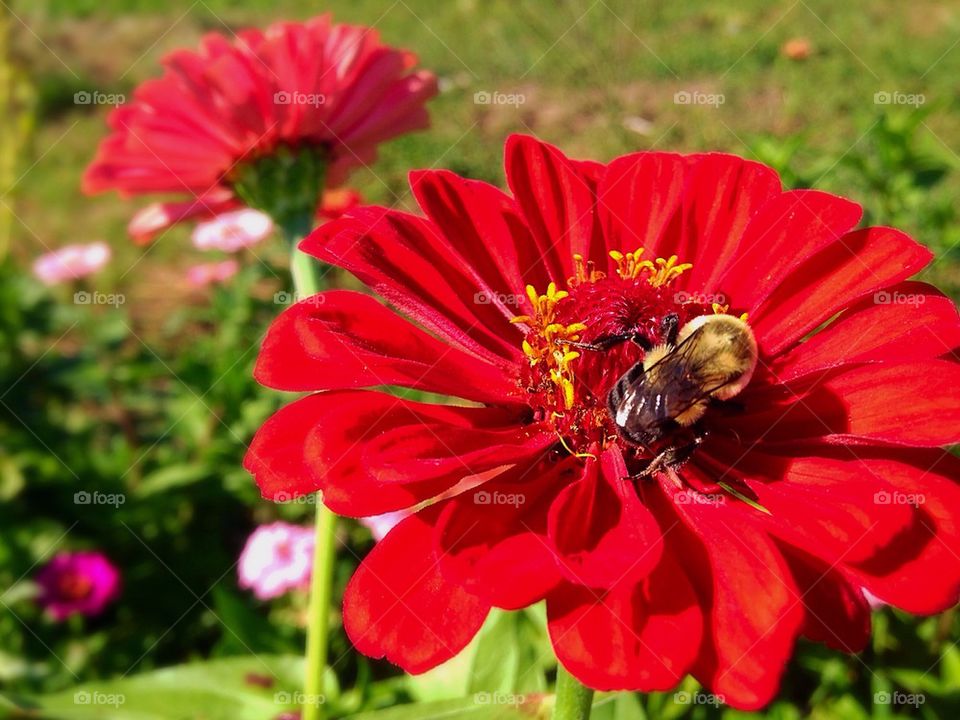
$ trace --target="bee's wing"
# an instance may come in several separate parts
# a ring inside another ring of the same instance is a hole
[[[718,376],[714,373],[706,372],[707,364],[712,359],[699,352],[697,341],[703,331],[703,326],[694,331],[671,351],[647,369],[647,373],[658,373],[659,379],[658,386],[674,389],[674,400],[679,401],[680,405],[671,407],[671,414],[676,417],[732,382],[735,378]]]

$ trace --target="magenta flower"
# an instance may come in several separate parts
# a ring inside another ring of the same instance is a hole
[[[37,573],[35,580],[41,590],[37,600],[55,620],[62,621],[75,614],[91,617],[99,614],[120,594],[120,573],[105,555],[96,551],[60,552]]]
[[[87,276],[99,270],[110,260],[111,250],[106,243],[97,241],[89,244],[75,244],[66,246],[58,250],[46,253],[37,258],[33,266],[34,275],[46,285],[52,285]]]
[[[258,527],[249,537],[240,557],[238,570],[240,587],[252,590],[257,598],[266,600],[278,597],[291,590],[305,587],[310,579],[314,546],[314,530],[278,521],[271,524]]]

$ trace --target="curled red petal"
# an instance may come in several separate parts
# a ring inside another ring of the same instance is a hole
[[[406,213],[374,207],[362,207],[318,228],[301,243],[301,249],[325,261],[350,271],[379,295],[428,329],[467,351],[509,370],[522,359],[520,330],[509,322],[512,315],[504,305],[489,302],[499,291],[480,283],[459,258],[451,253],[438,228],[429,221]]]
[[[848,233],[808,259],[787,276],[751,316],[751,323],[764,356],[774,356],[800,340],[839,311],[865,296],[905,280],[929,263],[932,253],[905,234],[892,228],[874,227]]]
[[[542,599],[561,581],[562,575],[547,537],[547,511],[557,486],[567,481],[574,470],[569,465],[538,464],[521,465],[476,488],[448,501],[439,521],[437,539],[443,571],[451,580],[462,584],[465,589],[497,607],[512,609],[525,607]]]
[[[349,291],[328,291],[299,302],[286,310],[271,325],[263,344],[255,372],[258,381],[268,386],[289,391],[322,390],[396,385],[483,402],[509,404],[517,402],[518,382],[498,367],[432,337],[369,296]]]
[[[667,690],[675,686],[691,668],[700,649],[704,624],[703,612],[684,570],[677,558],[669,552],[664,554],[648,578],[638,583],[623,581],[609,590],[599,591],[573,584],[563,584],[547,599],[548,625],[552,642],[561,664],[587,686],[601,690],[633,690],[647,692]]]
[[[663,550],[661,529],[654,516],[638,497],[619,450],[611,449],[603,453],[600,458],[587,460],[582,477],[559,492],[549,510],[548,531],[556,556],[565,576],[572,582],[590,587],[608,588],[625,579],[637,580],[648,574],[657,563]]]
[[[345,591],[343,605],[344,628],[353,645],[361,652],[372,657],[384,657],[411,674],[422,673],[453,657],[469,643],[487,616],[490,606],[458,585],[447,581],[440,571],[433,541],[436,512],[425,511],[404,519],[368,554],[350,580]]]
[[[265,497],[281,501],[322,489],[325,504],[339,514],[358,518],[411,507],[439,496],[462,481],[480,482],[505,470],[524,456],[535,457],[552,438],[529,429],[516,429],[508,414],[496,409],[464,408],[418,403],[377,392],[351,391],[330,391],[309,396],[288,405],[271,417],[254,436],[244,461],[245,468],[252,473]],[[425,438],[416,460],[409,455],[410,444],[391,447],[375,444],[384,433],[402,431]],[[465,448],[462,441],[457,450],[444,445],[440,436],[475,437],[477,454],[468,465],[456,454]],[[497,432],[502,430],[503,447],[489,447],[489,433]]]

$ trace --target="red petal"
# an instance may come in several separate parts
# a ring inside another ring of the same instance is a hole
[[[858,653],[866,648],[871,632],[871,610],[860,589],[851,584],[839,571],[792,547],[781,545],[780,548],[789,565],[801,592],[806,615],[801,633],[812,641],[823,643],[833,649],[849,653]]]
[[[910,528],[914,520],[914,510],[907,505],[877,504],[877,494],[893,490],[883,477],[869,473],[859,461],[818,457],[779,457],[752,451],[749,459],[705,476],[706,480],[718,476],[745,480],[758,503],[770,514],[757,514],[755,521],[770,533],[832,564],[840,562],[850,563],[868,560],[885,551],[899,534]],[[693,465],[684,470],[685,475],[699,472]],[[724,502],[739,503],[733,497],[723,496]]]
[[[503,404],[517,401],[517,382],[499,368],[432,337],[367,295],[348,291],[327,291],[287,308],[272,324],[263,345],[255,373],[257,380],[265,385],[287,391],[321,390],[396,385],[486,402]]]
[[[553,278],[548,275],[536,245],[513,199],[489,183],[464,179],[451,172],[444,171],[418,171],[411,173],[410,184],[421,208],[437,226],[449,244],[451,251],[459,254],[488,287],[495,291],[492,300],[497,301],[499,295],[512,299],[518,292],[522,296],[525,285],[530,284],[543,290]]]
[[[572,256],[575,252],[586,258],[594,257],[602,251],[602,240],[596,218],[595,205],[596,201],[595,184],[592,177],[596,173],[589,167],[585,168],[566,157],[558,148],[529,136],[513,135],[506,140],[505,161],[507,182],[524,217],[551,278],[559,282],[572,274]]]
[[[490,606],[457,585],[447,582],[440,573],[433,542],[435,511],[425,511],[404,520],[373,548],[354,574],[346,588],[343,603],[344,628],[353,645],[363,654],[373,657],[384,657],[412,674],[422,673],[451,658],[466,646],[480,628],[489,611]]]
[[[668,153],[642,152],[620,157],[611,162],[598,187],[598,212],[607,243],[607,250],[632,251],[641,247],[646,248],[649,255],[653,255],[660,244],[662,236],[679,206],[684,182],[685,165],[681,156]]]
[[[551,468],[542,464],[520,466],[473,490],[449,501],[440,519],[437,534],[442,569],[447,576],[470,592],[498,607],[513,609],[525,607],[544,598],[561,580],[559,568],[547,538],[547,510],[557,488],[567,482],[572,469],[567,462],[566,467],[558,464]]]
[[[779,381],[786,381],[834,367],[857,362],[887,362],[908,363],[935,358],[960,347],[960,323],[954,302],[931,286],[916,282],[904,282],[887,290],[890,303],[877,303],[874,297],[866,299],[846,311],[834,322],[777,360],[775,374]]]
[[[701,288],[704,281],[713,273],[721,271],[732,261],[741,246],[742,237],[749,221],[768,200],[780,192],[781,187],[778,175],[769,167],[731,155],[710,153],[699,157],[688,171],[683,191],[681,212],[675,220],[675,234],[657,249],[657,255],[665,257],[672,254],[678,255],[680,262],[693,262],[693,268],[685,279],[688,287]]]
[[[559,661],[586,686],[601,690],[663,691],[674,687],[689,670],[700,650],[703,628],[703,614],[681,564],[668,551],[649,577],[639,584],[621,582],[607,592],[596,592],[584,587],[566,583],[548,598],[547,607],[550,636]]]
[[[449,244],[431,222],[408,214],[376,207],[361,207],[318,228],[301,243],[301,249],[325,261],[350,271],[379,295],[421,324],[468,351],[506,369],[521,360],[521,332],[508,321],[515,313],[502,304],[489,303],[488,299],[499,291],[481,285],[461,260],[450,253]]]
[[[864,296],[904,280],[923,268],[932,258],[931,252],[901,232],[890,228],[874,227],[849,233],[809,259],[787,276],[756,312],[751,321],[762,352],[767,356],[774,356],[832,317],[836,313]]]
[[[729,303],[751,312],[801,263],[853,228],[862,217],[862,207],[841,197],[814,190],[795,190],[776,195],[763,205],[750,220],[729,263],[694,263],[690,285],[713,293],[724,290],[730,293]]]
[[[899,493],[882,498],[892,503],[918,502],[917,522],[900,536],[888,552],[877,556],[872,561],[848,568],[854,579],[882,600],[913,614],[930,614],[943,611],[956,604],[960,598],[960,486],[960,460],[944,451],[889,451],[886,457],[867,458],[862,460],[868,471],[883,477]]]
[[[844,443],[868,441],[920,446],[943,446],[960,440],[960,363],[940,360],[922,360],[906,365],[865,365],[826,371],[823,377],[813,376],[784,385],[748,391],[742,399],[748,408],[768,408],[763,412],[751,412],[728,420],[730,428],[744,438],[759,437],[768,443],[780,442],[793,443],[802,438],[826,437],[829,442]]]
[[[509,415],[491,409],[463,408],[417,403],[377,392],[335,391],[308,396],[285,407],[269,419],[254,436],[243,465],[254,475],[264,497],[283,500],[322,489],[325,504],[339,514],[360,517],[408,508],[435,497],[475,474],[476,480],[497,474],[526,454],[535,457],[543,445],[553,441],[551,436],[517,426],[511,436]],[[406,441],[393,448],[383,446],[381,439],[385,433],[410,434]],[[441,437],[463,437],[456,451],[442,444]],[[509,444],[499,448],[486,445],[492,435]],[[477,451],[468,465],[456,452]],[[417,434],[425,438],[412,454]],[[476,448],[467,448],[471,437],[476,439]]]
[[[669,536],[682,543],[684,562],[702,604],[709,609],[710,641],[698,658],[693,674],[728,704],[740,709],[757,709],[768,703],[776,694],[785,665],[791,655],[804,615],[799,593],[785,560],[770,538],[751,521],[752,513],[759,512],[742,504],[677,502],[680,492],[665,476],[660,483],[690,530],[674,529]]]
[[[662,551],[662,532],[654,516],[640,500],[631,482],[621,454],[615,449],[603,453],[599,461],[588,460],[581,479],[569,484],[558,494],[549,511],[548,532],[564,575],[572,582],[592,587],[608,588],[626,578],[634,581],[647,575],[658,562]]]

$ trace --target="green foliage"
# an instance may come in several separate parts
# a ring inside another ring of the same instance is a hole
[[[184,265],[186,232],[174,231],[148,251],[129,247],[122,231],[133,208],[127,201],[83,198],[75,187],[103,129],[103,108],[75,105],[73,93],[94,88],[124,93],[156,71],[156,56],[207,31],[315,14],[318,6],[301,0],[175,0],[46,0],[12,5],[43,41],[12,25],[33,86],[20,82],[24,69],[5,66],[4,107],[13,107],[1,143],[25,151],[17,164],[11,151],[3,153],[0,238],[6,238],[14,182],[18,201],[11,256],[0,261],[0,688],[0,718],[273,718],[290,708],[301,685],[302,597],[261,604],[236,586],[235,561],[252,527],[275,518],[307,523],[312,505],[264,503],[240,463],[247,443],[261,422],[287,398],[256,385],[251,371],[263,331],[280,309],[272,293],[289,287],[284,251],[252,260],[230,286],[203,297],[170,287],[170,302],[154,312],[151,303]],[[388,9],[382,0],[334,0],[323,5],[341,19],[376,24],[386,39],[413,48],[442,78],[444,91],[433,103],[434,128],[385,145],[376,166],[353,177],[370,202],[409,205],[406,172],[412,167],[444,166],[475,178],[502,183],[501,143],[508,132],[534,132],[578,154],[599,159],[636,149],[727,150],[753,156],[779,170],[787,187],[818,187],[863,203],[868,221],[901,227],[935,250],[939,259],[926,276],[958,297],[958,172],[955,79],[960,68],[956,14],[886,0],[864,7],[824,1],[801,3],[557,3],[408,0]],[[802,642],[788,669],[779,701],[757,715],[727,709],[691,679],[666,694],[597,694],[592,717],[598,720],[765,717],[774,720],[959,716],[960,710],[960,634],[955,613],[920,620],[886,609],[875,612],[873,645],[855,658]],[[332,639],[331,715],[372,720],[545,717],[556,672],[541,607],[517,613],[495,612],[470,646],[447,664],[417,678],[356,655],[339,625]],[[41,615],[31,580],[38,566],[63,547],[104,549],[125,572],[122,599],[102,617],[56,624]],[[41,248],[77,240],[77,234],[110,238],[125,274],[79,290],[121,293],[128,302],[112,306],[74,303],[70,289],[43,290],[26,269]],[[342,523],[336,596],[371,543],[365,530]],[[876,105],[874,93],[918,84],[931,101],[918,107]],[[686,88],[722,91],[726,101],[718,108],[677,107],[671,97]],[[782,41],[803,33],[817,48],[809,62],[790,62],[777,52]],[[523,93],[527,102],[516,108],[475,105],[472,94],[481,90]],[[77,693],[124,697],[122,706],[78,704]],[[112,494],[123,503],[77,505],[78,492]],[[23,138],[37,121],[33,149]]]

